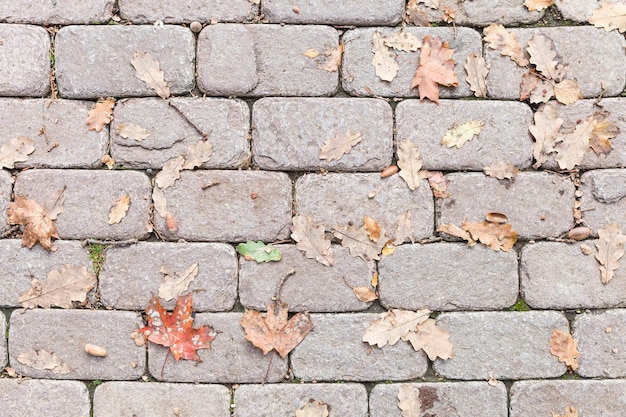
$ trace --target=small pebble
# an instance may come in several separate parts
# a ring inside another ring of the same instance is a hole
[[[194,21],[190,23],[189,27],[191,31],[195,33],[199,33],[202,29],[202,25],[201,23],[197,21]]]

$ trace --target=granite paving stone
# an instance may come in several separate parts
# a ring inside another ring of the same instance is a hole
[[[497,22],[504,25],[514,24],[514,25],[535,23],[543,16],[544,12],[530,11],[518,0],[503,0],[495,2],[488,0],[473,0],[469,2],[452,0],[440,0],[438,9],[433,9],[427,6],[428,1],[418,4],[419,9],[428,16],[428,22],[435,22],[442,23],[445,15],[444,11],[446,7],[456,12],[454,20],[456,25],[473,26],[487,26],[492,23]]]
[[[14,0],[0,3],[0,22],[7,23],[26,23],[42,25],[58,25],[100,23],[108,21],[113,16],[113,9],[115,4],[115,0],[86,0],[78,2],[71,0],[46,0],[35,2],[28,0]]]
[[[40,169],[25,171],[17,175],[14,191],[15,195],[24,195],[44,205],[53,197],[54,193],[64,188],[64,208],[55,221],[60,239],[84,239],[88,238],[122,240],[132,238],[142,239],[148,235],[147,227],[150,220],[150,212],[149,208],[151,191],[148,177],[144,173],[129,171],[66,170]],[[124,194],[130,196],[130,207],[125,217],[117,224],[109,224],[109,211]]]
[[[208,24],[212,20],[223,22],[242,22],[250,19],[258,14],[258,6],[247,0],[191,0],[182,2],[172,2],[164,0],[119,0],[118,5],[121,17],[134,23],[142,24],[153,23],[157,21],[162,21],[167,24],[186,23],[197,21]]]
[[[165,226],[165,220],[159,216],[155,215],[155,225],[158,231],[163,237],[175,239],[181,238],[191,241],[206,241],[237,242],[249,240],[261,240],[269,242],[286,238],[290,232],[291,216],[292,184],[286,173],[251,171],[183,171],[181,177],[175,184],[164,191],[167,202],[167,208],[178,222],[178,232],[174,234],[170,233]],[[214,184],[204,188],[208,184]]]
[[[124,416],[145,417],[169,417],[177,415],[187,417],[197,417],[210,415],[216,417],[229,417],[230,393],[227,387],[220,385],[169,384],[171,383],[148,384],[140,382],[115,381],[117,382],[106,382],[96,388],[93,398],[93,405],[94,417],[115,417]]]
[[[564,19],[579,22],[588,23],[589,19],[592,15],[593,11],[600,8],[603,2],[596,0],[555,0],[555,4]],[[614,0],[610,3],[624,3],[624,0]]]
[[[483,312],[443,313],[437,319],[437,325],[448,331],[450,335],[450,341],[453,345],[454,358],[445,360],[437,359],[434,363],[434,371],[445,378],[462,379],[487,379],[492,375],[497,379],[553,378],[563,375],[566,371],[566,365],[559,362],[557,357],[551,354],[549,343],[553,330],[569,331],[568,322],[564,314],[554,311],[529,311],[525,312]]]
[[[329,2],[325,0],[264,0],[261,5],[261,12],[266,20],[271,23],[310,24],[347,25],[367,26],[382,25],[394,26],[400,22],[404,14],[404,0],[384,0],[376,2],[366,2],[355,0],[346,0],[339,2]]]
[[[0,38],[2,42],[0,46],[0,96],[41,97],[49,93],[50,89],[49,79],[50,67],[50,38],[48,33],[44,28],[30,25],[12,24],[0,24]]]
[[[626,231],[626,169],[608,169],[604,170],[595,170],[586,172],[581,176],[582,186],[581,210],[583,210],[583,220],[584,224],[592,229],[597,236],[597,229],[606,227],[609,223],[618,222],[623,232]]]
[[[584,314],[576,316],[573,327],[573,337],[578,340],[578,349],[580,353],[578,374],[584,377],[609,378],[623,378],[626,374],[626,334],[626,310],[620,309]]]
[[[13,185],[12,186],[13,181],[12,177],[10,173],[4,170],[0,171],[0,230],[4,230],[7,225],[7,211],[9,204],[11,200],[11,196]]]
[[[323,383],[315,384],[292,384],[270,385],[242,385],[236,388],[234,396],[235,417],[257,417],[261,411],[264,415],[276,417],[292,417],[295,412],[303,407],[312,399],[328,405],[328,409],[335,415],[349,417],[368,417],[367,391],[363,385],[348,383],[337,384]]]
[[[4,336],[0,342],[0,367],[3,368],[7,365],[8,360],[7,353],[7,340]],[[6,316],[0,312],[0,330],[2,334],[6,334],[6,329],[7,325]]]
[[[561,236],[573,226],[572,208],[574,201],[574,185],[568,178],[544,172],[522,172],[511,181],[495,179],[479,173],[454,173],[446,175],[450,182],[447,187],[450,197],[437,202],[442,215],[438,218],[438,225],[452,223],[460,227],[465,218],[469,222],[482,222],[488,212],[498,212],[506,215],[510,223],[521,239],[531,239]]]
[[[89,416],[90,408],[89,394],[86,385],[80,381],[63,381],[40,379],[17,379],[1,378],[0,383],[0,392],[2,392],[2,411],[6,416],[37,417],[45,416],[50,417]]]
[[[342,37],[342,41],[345,46],[342,65],[342,87],[349,94],[355,96],[414,97],[419,96],[418,89],[410,89],[412,79],[418,67],[420,52],[404,52],[394,51],[399,67],[398,75],[390,82],[381,80],[375,73],[375,69],[371,62],[372,52],[372,37],[374,32],[378,32],[383,36],[388,36],[400,31],[400,28],[376,27],[370,28],[359,28],[347,31]],[[427,35],[440,38],[449,43],[454,52],[455,70],[459,78],[459,87],[440,87],[439,91],[442,98],[459,97],[468,97],[473,94],[465,81],[466,73],[463,67],[467,56],[471,53],[482,54],[482,45],[480,33],[470,28],[458,27],[456,36],[453,28],[439,27],[420,28],[416,27],[407,27],[405,31],[416,36],[421,40]]]
[[[323,169],[333,171],[380,171],[391,164],[393,151],[393,116],[391,106],[382,100],[374,99],[344,98],[264,98],[254,102],[252,124],[252,150],[254,163],[262,169],[307,171]],[[337,160],[323,160],[319,157],[323,145],[334,137],[350,133],[361,133],[363,138],[349,152]]]
[[[438,107],[427,101],[406,100],[399,103],[396,109],[397,143],[409,141],[416,145],[423,160],[423,169],[436,170],[475,170],[482,171],[484,167],[497,162],[509,163],[521,169],[529,167],[532,161],[532,140],[527,128],[532,124],[533,117],[531,109],[524,103],[497,101],[473,101],[441,100]],[[470,121],[479,121],[485,123],[482,131],[474,138],[466,143],[460,148],[449,148],[441,144],[441,140],[448,130]]]
[[[193,326],[197,328],[203,325],[209,325],[218,333],[211,345],[211,349],[199,349],[198,353],[203,362],[187,361],[181,361],[176,363],[170,354],[163,369],[162,380],[170,382],[190,382],[197,383],[201,382],[218,383],[262,383],[267,375],[267,382],[271,383],[283,380],[288,370],[287,359],[282,359],[275,352],[264,356],[261,350],[255,347],[245,339],[245,333],[240,323],[243,317],[243,313],[200,313],[195,315]],[[161,371],[167,355],[167,348],[149,342],[148,355],[148,367],[153,378],[161,380]]]
[[[384,307],[414,310],[425,308],[437,311],[462,310],[486,310],[507,308],[516,303],[518,291],[517,254],[513,251],[505,252],[496,252],[487,247],[479,246],[469,247],[465,244],[443,243],[402,245],[396,249],[392,255],[384,257],[379,262],[379,286],[380,302]]]
[[[428,363],[423,351],[415,352],[409,343],[400,341],[395,346],[373,347],[362,341],[363,334],[372,321],[378,319],[381,315],[370,313],[338,314],[319,314],[310,314],[314,328],[298,346],[291,353],[291,367],[296,378],[306,381],[363,381],[386,380],[406,380],[421,377],[426,373]]]
[[[59,93],[63,97],[75,99],[80,98],[96,99],[100,97],[114,96],[118,98],[130,96],[157,96],[156,91],[148,87],[145,82],[135,76],[136,72],[131,63],[137,51],[149,53],[159,64],[160,70],[164,72],[164,79],[173,95],[188,93],[194,86],[194,51],[195,45],[193,33],[187,28],[168,25],[162,27],[148,26],[114,26],[65,26],[56,34],[55,45],[55,67]]]
[[[11,314],[9,333],[10,346],[9,351],[10,366],[20,374],[35,378],[58,379],[73,379],[128,380],[137,379],[143,374],[145,365],[145,348],[136,346],[134,340],[130,338],[132,332],[143,326],[140,315],[135,312],[55,309],[35,309],[31,310],[16,310]],[[54,353],[72,369],[68,374],[54,373],[49,370],[39,370],[20,363],[17,359],[22,352],[43,350]],[[106,357],[89,356],[85,351],[83,343],[90,343],[103,347],[107,352]]]
[[[114,110],[114,120],[111,126],[111,154],[122,167],[143,169],[148,168],[160,169],[170,159],[185,154],[187,147],[206,137],[213,146],[213,152],[209,161],[203,164],[200,168],[239,168],[248,162],[250,157],[249,132],[249,108],[244,101],[216,98],[186,98],[180,97],[167,100],[156,98],[134,98],[118,101]],[[121,136],[117,130],[121,125],[137,124],[149,132],[149,136],[139,141]]]

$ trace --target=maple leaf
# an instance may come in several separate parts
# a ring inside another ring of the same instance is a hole
[[[296,248],[303,252],[308,259],[315,259],[320,263],[327,266],[331,266],[335,263],[331,247],[331,241],[326,237],[324,225],[315,224],[310,216],[298,216],[292,218],[291,234],[291,238],[297,241]]]
[[[397,396],[398,400],[398,406],[402,411],[402,417],[420,417],[421,413],[421,407],[422,403],[419,397],[419,389],[415,387],[408,384],[403,384],[399,387]]]
[[[259,263],[264,262],[281,261],[282,255],[280,251],[270,245],[266,245],[261,241],[253,242],[255,241],[248,241],[245,243],[241,243],[236,246],[236,250],[240,255],[244,256],[244,259],[248,261],[253,260]]]
[[[414,243],[414,237],[412,224],[411,219],[411,214],[410,210],[408,210],[401,215],[398,221],[396,230],[395,234],[395,238],[393,242],[395,245],[399,245],[403,243],[406,239],[410,239],[411,243]]]
[[[524,5],[525,6],[526,6],[529,11],[540,11],[554,5],[554,0],[525,0]]]
[[[88,271],[86,267],[67,264],[58,270],[51,270],[47,275],[46,279],[42,281],[34,278],[31,283],[31,287],[23,294],[19,297],[18,302],[22,308],[34,308],[38,306],[45,308],[49,308],[53,306],[64,308],[73,308],[72,302],[85,303],[87,294],[96,286],[96,278],[94,274]]]
[[[560,362],[564,363],[573,370],[578,370],[578,363],[577,358],[579,357],[579,353],[577,349],[577,340],[573,338],[570,334],[560,330],[554,330],[550,340],[550,352],[552,355],[557,356]]]
[[[372,218],[366,215],[364,218],[364,227],[371,241],[378,242],[381,235],[381,228],[377,222]]]
[[[466,79],[467,83],[470,85],[470,89],[476,97],[487,97],[487,91],[486,78],[489,72],[489,67],[486,63],[485,59],[475,53],[471,53],[467,57],[464,67],[468,75]]]
[[[488,43],[488,46],[492,49],[500,51],[501,55],[510,57],[519,66],[524,66],[528,65],[528,61],[525,57],[520,43],[516,39],[516,35],[512,32],[507,31],[503,25],[494,23],[484,29],[483,33],[484,35],[483,40]]]
[[[94,130],[97,132],[101,132],[106,124],[107,125],[111,122],[113,109],[115,102],[114,98],[110,97],[106,99],[100,99],[95,103],[94,108],[89,111],[86,121],[89,130]]]
[[[320,159],[331,161],[341,159],[342,156],[351,152],[352,148],[360,142],[363,137],[362,133],[340,133],[325,142],[322,147],[319,156]]]
[[[513,230],[511,224],[498,224],[486,221],[479,223],[469,223],[463,222],[462,229],[470,233],[472,240],[477,241],[488,246],[496,251],[509,251],[513,246],[517,240],[517,232]]]
[[[206,162],[208,162],[213,152],[213,147],[211,143],[207,140],[200,140],[197,142],[189,146],[188,147],[184,156],[184,162],[182,166],[182,170],[190,170],[200,166]]]
[[[381,239],[377,242],[373,242],[371,241],[364,224],[357,229],[352,223],[347,226],[339,225],[332,230],[334,236],[341,240],[341,245],[349,249],[350,255],[354,257],[359,257],[365,261],[368,262],[372,260],[379,260],[381,251],[386,242],[386,239]]]
[[[61,375],[70,373],[73,370],[53,352],[49,352],[43,349],[40,350],[32,350],[20,353],[17,357],[17,361],[25,365],[38,370],[47,370],[55,374],[59,374]]]
[[[308,313],[297,313],[288,320],[288,304],[281,301],[271,303],[267,307],[267,311],[265,319],[257,310],[246,310],[243,317],[241,324],[244,329],[246,339],[254,345],[262,350],[264,355],[274,350],[284,359],[292,349],[298,345],[313,328],[313,324]]]
[[[13,169],[16,162],[24,162],[28,160],[28,156],[35,151],[34,140],[31,139],[24,136],[20,136],[16,138],[12,138],[8,143],[4,144],[0,148],[0,169],[5,168]]]
[[[415,350],[418,351],[421,349],[427,354],[430,360],[434,360],[438,357],[445,360],[453,357],[452,344],[448,339],[449,335],[447,331],[437,326],[435,320],[430,318],[418,325],[415,331],[411,331],[407,335],[402,337],[402,340],[409,341]]]
[[[455,146],[458,148],[462,147],[467,141],[470,141],[481,132],[484,126],[484,122],[478,121],[470,121],[459,125],[456,125],[452,128],[446,131],[441,141],[441,144],[447,147],[451,147]]]
[[[399,66],[395,58],[396,55],[386,46],[385,47],[382,35],[378,32],[376,30],[373,34],[372,40],[373,46],[372,51],[374,55],[372,59],[372,65],[374,66],[376,75],[383,81],[392,81],[396,76],[399,69]]]
[[[160,70],[160,63],[152,57],[150,53],[141,51],[137,51],[133,53],[133,58],[131,61],[132,66],[134,67],[136,72],[135,76],[145,82],[148,87],[156,91],[159,96],[164,99],[168,98],[170,95],[170,89],[164,79],[164,72]]]
[[[520,84],[520,101],[524,101],[529,98],[531,94],[536,88],[538,84],[539,80],[538,76],[533,72],[529,71],[522,75],[522,80]]]
[[[556,140],[561,142],[556,145],[557,156],[555,158],[561,169],[571,170],[582,162],[585,154],[590,149],[590,141],[592,133],[596,126],[597,122],[593,116],[589,116],[586,120],[577,124],[574,132],[561,135]]]
[[[396,309],[392,309],[387,312],[381,314],[379,319],[372,321],[370,325],[365,331],[362,341],[368,343],[373,346],[376,345],[381,348],[388,344],[392,346],[397,343],[400,339],[416,329],[417,325],[426,321],[432,311],[425,309],[419,310],[415,312],[411,311]]]
[[[626,236],[622,234],[621,229],[618,222],[613,222],[598,230],[598,239],[594,241],[597,251],[595,257],[600,264],[601,280],[603,284],[608,284],[614,277],[614,271],[620,267],[620,260],[624,254],[624,245],[626,242]]]
[[[159,287],[158,292],[158,296],[166,301],[169,301],[179,296],[188,289],[189,284],[195,279],[199,271],[198,263],[194,263],[188,267],[182,272],[176,272],[173,277],[163,266],[160,272],[164,274],[164,278]]]
[[[546,77],[553,80],[557,78],[557,67],[558,61],[555,59],[557,55],[553,48],[552,42],[544,36],[540,35],[534,35],[528,42],[527,50],[530,56],[529,60],[531,64],[535,65],[536,69]]]
[[[518,168],[511,164],[503,162],[497,162],[483,168],[484,173],[489,176],[499,179],[509,179],[514,178],[517,174],[521,172]]]
[[[559,132],[564,120],[556,117],[556,108],[552,106],[543,106],[540,110],[534,113],[534,125],[530,126],[529,130],[535,140],[532,145],[533,155],[536,161],[534,167],[536,168],[548,160],[548,155],[556,151],[555,148]]]
[[[397,165],[400,169],[399,176],[404,179],[410,190],[414,190],[419,187],[422,179],[420,176],[419,172],[422,166],[422,160],[416,147],[412,142],[405,140],[399,146],[397,150],[397,156],[398,158]]]
[[[552,417],[578,417],[578,412],[576,408],[569,406],[568,405],[565,409],[565,414],[560,415],[553,412],[552,413]]]
[[[130,198],[128,194],[123,195],[110,210],[109,215],[109,224],[117,224],[121,222],[121,221],[126,215],[130,205]]]
[[[145,139],[150,136],[150,132],[144,128],[139,125],[131,123],[124,123],[116,125],[115,130],[121,137],[137,141],[141,141]]]
[[[178,156],[178,157],[170,159],[157,174],[155,178],[155,182],[157,186],[163,190],[173,185],[176,180],[180,178],[180,173],[185,163],[185,160],[183,156]]]
[[[157,296],[153,295],[145,310],[149,324],[138,330],[146,338],[153,343],[168,347],[175,360],[183,359],[201,362],[197,349],[211,348],[211,343],[217,334],[211,327],[204,325],[197,329],[192,327],[192,294],[177,298],[175,307],[172,313],[168,313],[161,305]]]
[[[420,52],[419,65],[411,83],[410,89],[417,87],[420,95],[420,100],[427,98],[439,105],[439,85],[450,86],[458,86],[458,78],[454,68],[453,51],[447,42],[443,42],[439,37],[424,36],[423,45]]]
[[[579,85],[573,80],[566,79],[553,85],[553,89],[555,97],[560,103],[567,105],[571,104],[575,102],[582,97]]]
[[[603,28],[608,32],[617,29],[620,33],[624,33],[626,30],[626,4],[620,3],[614,3],[604,2],[600,8],[593,11],[589,22],[599,28]]]
[[[404,31],[400,31],[388,36],[383,38],[383,42],[385,46],[390,47],[396,50],[401,51],[407,52],[416,51],[422,46],[422,42],[414,35]]]
[[[596,121],[596,125],[592,132],[590,142],[590,146],[597,155],[608,154],[612,148],[611,142],[608,140],[615,138],[620,133],[620,129],[615,123],[608,121],[609,112],[605,111],[595,112],[593,116]]]
[[[295,412],[296,417],[329,417],[329,412],[328,405],[320,402],[316,400],[310,399],[307,404]]]

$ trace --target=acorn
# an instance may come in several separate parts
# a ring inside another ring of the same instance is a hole
[[[88,354],[92,356],[99,357],[104,357],[107,355],[107,351],[103,347],[93,344],[88,343],[84,345],[84,351]]]
[[[587,238],[592,234],[592,230],[589,228],[584,226],[580,226],[570,230],[567,234],[567,238],[570,239],[578,241],[583,240]]]
[[[398,166],[392,165],[384,169],[381,173],[381,177],[384,178],[389,177],[397,173],[399,169]]]

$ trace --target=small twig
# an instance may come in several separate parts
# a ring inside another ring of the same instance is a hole
[[[118,247],[127,246],[138,243],[138,239],[134,238],[133,239],[129,239],[121,241],[110,241],[94,239],[87,239],[82,241],[81,244],[83,247],[91,244],[104,245],[112,247]]]
[[[20,225],[13,225],[8,228],[8,229],[4,231],[0,234],[0,238],[4,238],[10,235],[19,230]]]
[[[587,208],[583,209],[578,209],[580,212],[593,211],[596,209],[594,208]]]
[[[332,228],[331,227],[331,232],[336,232],[356,242],[366,245],[368,245],[378,250],[378,246],[374,244],[367,241],[362,241],[354,237],[339,230]]]
[[[206,132],[205,132],[195,123],[173,102],[168,100],[168,104],[172,107],[176,109],[178,113],[190,123],[196,130],[198,132],[201,134],[204,140],[207,140],[211,132],[212,131]]]
[[[221,181],[217,180],[212,180],[202,186],[202,190],[204,190],[208,188],[212,187],[221,183]]]
[[[275,350],[272,350],[271,353],[268,365],[263,381],[262,385],[264,385],[267,381],[269,376],[269,372],[271,368],[273,358],[275,354]]]
[[[282,289],[282,287],[284,283],[288,277],[295,274],[297,270],[293,269],[289,271],[280,279],[280,280],[276,288],[275,294],[273,298],[274,301],[280,302],[280,293]]]

